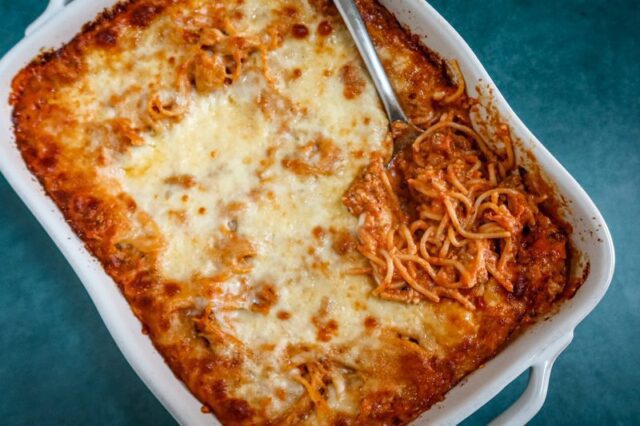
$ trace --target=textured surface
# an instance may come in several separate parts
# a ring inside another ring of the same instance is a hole
[[[556,363],[547,402],[533,424],[628,424],[640,422],[640,372],[637,367],[640,292],[634,279],[640,268],[632,242],[640,237],[634,219],[640,212],[640,80],[640,4],[633,1],[566,1],[559,5],[549,1],[498,0],[485,4],[469,1],[449,2],[441,0],[431,2],[468,41],[522,119],[587,190],[601,210],[611,228],[617,248],[618,264],[612,287],[600,306],[579,326],[573,343]],[[5,424],[73,424],[90,422],[125,424],[172,424],[171,418],[137,378],[114,345],[77,278],[45,234],[4,181],[0,179],[0,258],[2,262],[0,305],[0,387],[0,416]],[[22,0],[18,4],[0,0],[0,13],[7,18],[0,31],[0,52],[4,52],[20,38],[24,27],[44,9],[44,0]],[[470,419],[467,424],[484,424],[517,398],[527,379],[522,377]]]

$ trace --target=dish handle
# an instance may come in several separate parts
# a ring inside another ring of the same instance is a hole
[[[573,331],[553,343],[538,356],[532,365],[528,384],[526,389],[519,399],[504,412],[490,423],[490,426],[524,425],[532,419],[542,407],[546,398],[548,390],[550,376],[553,365],[558,356],[563,352],[573,339]]]
[[[41,27],[55,15],[63,9],[72,0],[49,0],[47,7],[43,13],[25,29],[25,37],[29,36]]]

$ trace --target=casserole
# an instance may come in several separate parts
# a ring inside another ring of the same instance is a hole
[[[523,135],[522,132],[518,131],[517,126],[518,123],[513,124],[514,128],[514,132],[524,140],[525,145],[527,142],[525,138],[529,135]],[[435,44],[431,43],[430,44],[442,53],[447,55],[447,52],[443,49],[439,49]],[[472,82],[476,80],[475,78],[476,76],[471,75],[467,75],[467,80]],[[559,179],[554,176],[552,171],[547,170],[548,173],[554,180],[559,182]],[[466,68],[463,60],[463,70],[466,74],[469,72]],[[70,11],[75,10],[79,10],[75,8],[75,4],[71,6]],[[579,226],[575,226],[577,232],[580,233]],[[543,167],[545,166],[542,157],[541,162],[543,163]],[[560,188],[560,192],[565,192],[561,190],[564,188]],[[414,29],[414,31],[419,31],[418,29]],[[456,54],[457,56],[461,56],[461,54]],[[9,72],[7,73],[10,75],[13,73]],[[535,147],[531,148],[535,151]],[[538,155],[539,159],[542,156]],[[581,246],[577,248],[582,249]],[[95,283],[95,280],[92,282]]]

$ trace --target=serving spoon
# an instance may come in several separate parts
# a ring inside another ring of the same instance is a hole
[[[412,124],[401,106],[379,57],[359,10],[353,0],[333,0],[336,6],[349,30],[373,81],[380,99],[383,104],[388,117],[393,138],[393,153],[388,165],[392,163],[396,155],[406,147],[413,143],[423,131]]]

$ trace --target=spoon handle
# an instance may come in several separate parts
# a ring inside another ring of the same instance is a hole
[[[391,123],[398,121],[409,122],[398,100],[388,77],[383,67],[359,10],[353,0],[333,0],[338,9],[350,32],[372,78],[380,98],[384,106]]]

